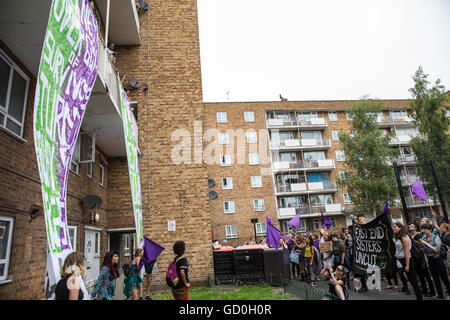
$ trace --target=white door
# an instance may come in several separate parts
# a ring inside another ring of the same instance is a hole
[[[85,230],[85,261],[86,273],[85,280],[88,281],[95,279],[98,277],[100,269],[100,232],[91,230]]]

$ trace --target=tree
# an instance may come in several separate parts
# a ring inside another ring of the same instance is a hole
[[[450,127],[450,122],[447,115],[450,110],[448,93],[440,83],[438,78],[433,86],[429,88],[428,74],[424,74],[422,67],[419,67],[413,77],[414,83],[414,87],[409,89],[414,99],[410,102],[414,123],[420,135],[410,140],[410,145],[416,157],[419,178],[423,182],[426,193],[436,201],[437,197],[430,161],[431,159],[434,164],[436,174],[438,177],[444,201],[448,201],[450,194],[450,137],[448,134]]]
[[[348,108],[348,114],[353,118],[350,133],[341,133],[340,137],[346,157],[345,167],[348,173],[345,178],[338,180],[338,186],[347,188],[350,198],[354,205],[356,210],[365,213],[380,213],[387,199],[391,204],[398,196],[398,190],[391,162],[399,153],[399,149],[389,148],[389,143],[392,138],[392,133],[385,135],[378,127],[376,120],[376,113],[381,112],[383,105],[381,101],[370,101],[364,98]]]

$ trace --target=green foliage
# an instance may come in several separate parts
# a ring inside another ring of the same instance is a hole
[[[260,285],[246,285],[237,289],[209,288],[205,288],[191,289],[189,293],[189,299],[192,300],[296,300],[292,297],[284,294],[279,290],[277,290],[266,284],[262,284]],[[171,291],[167,291],[158,294],[153,297],[154,300],[174,300]]]
[[[383,109],[383,104],[379,101],[368,100],[364,98],[348,108],[348,114],[353,117],[350,133],[341,133],[340,137],[344,150],[346,159],[345,167],[348,174],[346,178],[338,180],[338,186],[347,188],[350,197],[357,211],[364,213],[381,213],[386,199],[391,203],[397,198],[398,190],[393,169],[390,162],[398,155],[398,149],[390,148],[389,143],[392,138],[392,133],[385,135],[378,127],[376,120],[376,113]]]
[[[429,88],[428,74],[424,74],[422,67],[419,67],[413,77],[414,83],[414,87],[409,90],[415,100],[411,100],[410,105],[413,115],[414,122],[421,136],[416,137],[411,140],[410,144],[416,156],[418,167],[418,174],[421,180],[424,184],[425,192],[436,200],[437,198],[434,181],[431,169],[430,160],[433,161],[443,195],[445,199],[449,199],[450,193],[450,136],[448,135],[450,123],[447,114],[450,110],[448,94],[438,79],[433,86]]]

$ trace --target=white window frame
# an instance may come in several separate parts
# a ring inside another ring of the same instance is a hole
[[[247,143],[257,143],[257,133],[254,131],[247,131],[246,133],[246,137]]]
[[[71,230],[74,230],[73,235],[73,243],[71,243],[72,247],[72,250],[75,251],[76,251],[77,243],[77,226],[68,226],[68,229],[69,235]]]
[[[225,200],[227,201],[223,201],[224,211],[225,214],[231,214],[235,213],[235,201],[233,200]],[[226,209],[226,203],[228,203],[228,209]]]
[[[245,111],[244,114],[244,121],[247,122],[255,122],[254,111]]]
[[[130,251],[130,234],[125,234],[124,237],[124,246],[123,248],[124,256],[130,256],[131,252]]]
[[[265,236],[267,233],[267,224],[266,222],[262,222],[260,223],[256,223],[255,226],[256,232],[256,236]]]
[[[101,233],[99,232],[95,232],[94,235],[94,257],[100,257],[100,253],[102,252],[100,250],[101,246]]]
[[[262,188],[262,176],[251,176],[251,182],[252,188]]]
[[[237,225],[226,225],[225,227],[225,231],[226,239],[231,239],[236,238],[238,237],[237,230]],[[236,232],[233,232],[234,231]]]
[[[103,187],[104,187],[105,168],[102,164],[99,164],[99,185]]]
[[[254,211],[256,212],[265,211],[265,206],[264,199],[254,199],[253,201]],[[262,207],[261,205],[262,203]]]
[[[216,113],[217,123],[227,123],[227,112],[218,112]]]
[[[321,226],[321,219],[314,219],[313,222],[313,229],[316,230],[320,230]]]
[[[298,229],[297,230],[301,232],[305,232],[307,229],[306,224],[306,220],[304,219],[299,219],[300,221],[300,225]]]
[[[347,111],[346,114],[346,116],[347,120],[351,121],[355,119],[351,116],[350,115]]]
[[[345,154],[344,150],[335,150],[336,157],[336,161],[340,162],[344,162],[346,161]]]
[[[71,163],[69,167],[69,170],[78,175],[79,175],[79,169],[80,165],[79,165],[78,161],[80,161],[81,153],[81,136],[79,133],[73,150],[71,161]],[[72,164],[74,167],[74,169],[72,169]],[[74,158],[78,156],[78,159]]]
[[[4,273],[4,274],[0,276],[0,281],[4,281],[7,280],[9,268],[12,242],[12,237],[14,229],[14,219],[13,217],[5,216],[0,216],[0,220],[9,222],[10,224],[10,228],[8,234],[7,246],[6,251],[5,259],[0,259],[0,264],[5,264]]]
[[[338,121],[338,116],[337,112],[328,112],[328,117],[329,121]]]
[[[231,177],[223,177],[222,180],[222,189],[224,190],[228,190],[233,189],[233,178]],[[226,180],[226,185],[227,183],[226,187],[224,184],[224,180]]]
[[[220,158],[220,166],[231,166],[231,155],[221,155]]]
[[[249,153],[249,165],[259,165],[260,163],[259,158],[259,154],[257,153]]]
[[[87,163],[86,170],[86,175],[90,178],[92,179],[93,177],[93,163],[91,162],[89,163]]]
[[[335,228],[337,227],[336,218],[334,217],[329,217],[332,223],[331,228]]]
[[[344,204],[353,204],[353,202],[351,200],[350,196],[348,192],[344,192],[346,193],[343,193],[343,200]]]
[[[348,176],[348,171],[339,171],[339,178],[342,180],[346,180],[346,176]]]
[[[4,117],[4,123],[0,123],[0,126],[8,132],[17,137],[23,139],[24,130],[28,96],[29,91],[30,79],[6,54],[3,50],[0,49],[0,57],[6,64],[10,66],[10,72],[6,96],[5,106],[0,105],[0,112]],[[26,82],[25,92],[24,97],[24,103],[22,117],[22,122],[20,122],[13,117],[8,114],[9,108],[10,96],[12,87],[12,83],[14,71],[16,71]],[[8,119],[17,125],[21,127],[20,135],[18,135],[6,127],[7,121]]]
[[[229,138],[229,134],[227,133],[220,133],[219,131],[218,136],[218,142],[220,145],[229,144],[230,140]]]
[[[339,137],[340,131],[341,130],[332,130],[332,137],[333,141],[340,141]]]

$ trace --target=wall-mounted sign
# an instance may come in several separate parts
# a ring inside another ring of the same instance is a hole
[[[176,231],[176,224],[175,220],[169,220],[168,223],[168,231]]]

